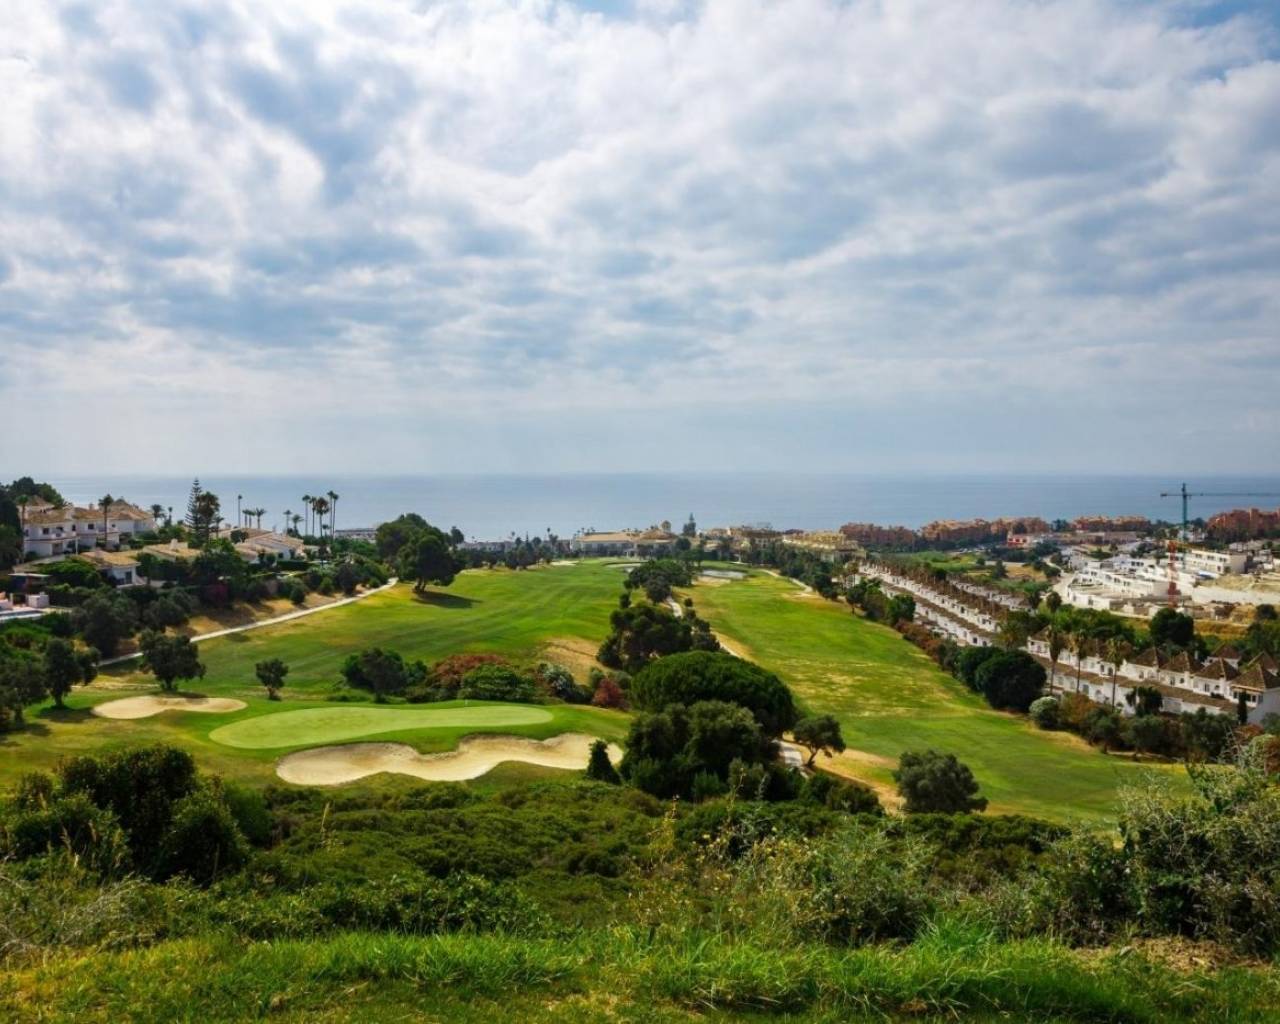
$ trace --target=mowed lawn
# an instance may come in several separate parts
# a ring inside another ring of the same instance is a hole
[[[955,754],[972,768],[993,812],[1029,814],[1062,821],[1106,819],[1115,813],[1119,787],[1152,771],[1164,772],[1185,785],[1180,766],[1139,764],[1096,751],[1071,734],[1042,732],[1020,717],[996,712],[891,629],[854,617],[847,604],[801,596],[795,583],[756,573],[744,581],[696,585],[691,591],[696,607],[735,651],[762,664],[782,677],[812,711],[835,714],[850,750],[839,761],[839,770],[880,786],[892,786],[892,770],[903,750],[935,749]]]
[[[28,709],[29,728],[0,738],[0,787],[11,783],[25,771],[51,768],[62,757],[143,742],[167,742],[192,751],[205,769],[231,777],[265,782],[274,780],[274,762],[282,750],[317,743],[315,728],[301,728],[288,712],[314,708],[326,724],[319,732],[349,740],[359,738],[351,729],[330,723],[377,715],[377,725],[358,735],[408,743],[424,753],[452,749],[465,734],[500,732],[540,739],[571,731],[591,733],[616,742],[626,734],[626,715],[587,707],[547,706],[536,720],[506,723],[510,712],[478,720],[474,703],[470,719],[427,727],[415,722],[414,713],[456,705],[399,705],[392,708],[324,701],[324,695],[340,681],[339,668],[347,654],[378,645],[430,663],[453,653],[494,652],[520,661],[544,658],[567,666],[583,677],[608,629],[608,617],[621,590],[622,572],[599,562],[520,571],[478,570],[461,573],[452,586],[416,596],[407,585],[301,619],[201,643],[198,647],[207,675],[186,688],[191,692],[243,700],[247,708],[227,715],[168,711],[142,720],[109,720],[89,713],[94,704],[157,689],[152,677],[128,663],[105,670],[99,683],[72,691],[66,712],[42,707]],[[254,675],[255,663],[276,656],[291,666],[282,701],[269,702]],[[210,733],[233,724],[254,739],[254,746],[237,747],[217,742]],[[285,716],[279,723],[247,725],[249,719]],[[383,711],[403,712],[404,719],[385,720]],[[255,746],[266,736],[271,746]]]

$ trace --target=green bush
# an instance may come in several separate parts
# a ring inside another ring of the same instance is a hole
[[[1046,730],[1054,730],[1060,728],[1060,706],[1057,697],[1045,696],[1039,698],[1032,702],[1029,708],[1029,715],[1039,728]]]
[[[248,862],[249,847],[230,810],[214,791],[203,787],[175,803],[171,821],[154,860],[153,875],[161,880],[177,876],[186,877],[200,884],[207,885],[224,875],[236,872]]]
[[[532,680],[505,665],[484,665],[470,671],[464,677],[456,695],[461,699],[492,701],[522,702],[529,703],[537,700],[538,694]]]

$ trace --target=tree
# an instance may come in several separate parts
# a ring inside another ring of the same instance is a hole
[[[1162,650],[1193,650],[1195,642],[1195,624],[1191,616],[1183,614],[1172,608],[1164,607],[1155,613],[1150,622],[1149,631],[1153,645]]]
[[[120,643],[132,635],[136,627],[136,611],[134,603],[117,590],[94,594],[72,612],[72,627],[88,645],[98,650],[103,657],[112,657],[117,653]]]
[[[641,709],[657,711],[674,704],[689,706],[702,701],[732,702],[750,710],[769,736],[777,736],[794,726],[797,716],[792,693],[777,676],[752,663],[725,653],[698,651],[671,655],[652,662],[632,678],[629,693],[632,703]]]
[[[610,784],[619,784],[622,779],[610,760],[607,744],[602,740],[597,740],[591,745],[589,761],[583,777],[587,779]]]
[[[983,662],[975,673],[976,687],[993,707],[1026,712],[1034,700],[1044,693],[1046,674],[1044,667],[1025,651],[1000,650]]]
[[[398,652],[373,647],[348,656],[341,667],[341,673],[349,686],[371,691],[379,703],[385,702],[388,696],[404,693],[409,687],[422,683],[426,678],[427,668],[420,660],[408,664]]]
[[[45,644],[42,669],[44,684],[56,707],[65,708],[64,699],[74,685],[89,682],[97,675],[95,652],[77,653],[72,643],[66,639],[51,637]]]
[[[379,555],[388,562],[394,562],[399,556],[402,549],[421,532],[433,529],[422,517],[414,513],[405,513],[394,520],[380,524],[375,533],[375,543]]]
[[[197,477],[193,482],[188,501],[186,523],[190,531],[193,544],[198,547],[206,543],[219,518],[220,504],[216,495],[203,490]]]
[[[1045,605],[1050,614],[1056,614],[1062,605],[1062,596],[1055,590],[1051,589],[1045,594],[1044,601]]]
[[[255,664],[255,672],[258,680],[267,690],[269,700],[276,701],[280,699],[279,694],[280,689],[285,685],[285,680],[290,670],[288,665],[279,658],[273,658]]]
[[[103,529],[101,537],[103,548],[108,547],[109,529],[109,511],[115,500],[111,494],[107,493],[97,503],[103,514]]]
[[[0,733],[21,727],[24,720],[24,707],[41,699],[46,694],[46,686],[40,662],[30,656],[25,657],[0,659]]]
[[[1051,669],[1048,680],[1050,691],[1056,684],[1056,668],[1063,652],[1069,641],[1069,635],[1056,624],[1051,624],[1048,628],[1048,647],[1051,664]]]
[[[178,680],[188,680],[202,678],[206,668],[199,660],[197,648],[187,636],[165,634],[154,630],[145,630],[140,637],[140,646],[143,654],[142,669],[153,673],[165,691],[176,691]]]
[[[1164,747],[1168,739],[1164,720],[1157,715],[1140,715],[1127,721],[1124,725],[1123,735],[1138,753],[1159,753]]]
[[[999,648],[986,646],[968,646],[961,651],[955,660],[955,671],[957,676],[971,689],[976,691],[980,689],[977,678],[977,672],[985,662],[999,653]]]
[[[420,593],[430,584],[449,586],[463,566],[438,530],[420,531],[420,532],[400,551],[398,569],[401,578],[415,581],[414,591]]]
[[[894,778],[907,813],[963,813],[985,810],[988,800],[977,795],[979,786],[970,769],[951,754],[943,754],[933,750],[921,752],[904,752],[894,773]]]
[[[820,752],[829,757],[846,749],[838,721],[831,715],[826,715],[809,716],[798,721],[793,728],[792,733],[795,742],[807,748],[811,752],[805,766],[812,766]]]
[[[707,623],[691,611],[679,617],[667,607],[646,602],[631,604],[628,599],[610,617],[611,633],[602,644],[597,656],[602,664],[632,672],[638,671],[655,658],[691,651],[719,651],[719,644]]]
[[[506,665],[488,664],[474,669],[465,675],[458,691],[458,697],[462,699],[492,701],[504,701],[530,703],[536,700],[537,692],[532,680]]]
[[[1125,645],[1118,637],[1113,637],[1106,642],[1106,659],[1111,668],[1111,706],[1117,706],[1117,679],[1119,670],[1125,659]]]

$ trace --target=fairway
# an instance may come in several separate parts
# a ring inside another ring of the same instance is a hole
[[[214,729],[209,735],[209,739],[226,746],[244,749],[266,749],[341,742],[380,734],[439,729],[490,728],[539,724],[551,721],[553,717],[549,711],[535,706],[493,704],[439,709],[422,708],[344,707],[316,707],[248,718]]]
[[[1115,813],[1119,786],[1139,781],[1147,771],[1161,771],[1183,782],[1181,767],[1140,765],[1100,753],[1072,734],[1040,731],[1023,718],[993,710],[893,630],[855,617],[846,604],[800,597],[796,584],[770,576],[754,575],[748,580],[695,586],[691,592],[699,611],[737,652],[774,671],[789,684],[811,712],[835,714],[849,749],[839,760],[839,769],[888,790],[893,787],[892,770],[903,751],[931,748],[955,754],[972,768],[993,813],[1025,813],[1061,821],[1106,819]]]
[[[218,697],[262,692],[254,677],[255,662],[278,657],[290,666],[285,698],[331,688],[340,681],[339,670],[346,655],[370,647],[392,648],[409,660],[420,659],[430,663],[448,655],[466,652],[496,653],[518,659],[546,658],[584,675],[608,629],[608,617],[621,589],[621,574],[598,562],[524,570],[472,570],[461,573],[450,587],[417,595],[409,585],[400,585],[366,599],[294,621],[203,642],[199,654],[207,669],[199,689]],[[150,685],[153,681],[132,663],[103,671],[112,680]]]

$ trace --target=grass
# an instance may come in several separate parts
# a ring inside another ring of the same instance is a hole
[[[490,704],[443,708],[439,707],[394,708],[370,706],[308,708],[244,719],[211,730],[208,738],[227,746],[245,749],[280,749],[342,742],[369,736],[410,731],[470,728],[494,729],[552,722],[554,715],[545,708],[527,705]]]
[[[361,1020],[370,1023],[411,1019],[562,1021],[786,1020],[824,1022],[859,1020],[995,1020],[1105,1022],[1271,1021],[1280,991],[1274,971],[1236,967],[1214,972],[1176,971],[1135,953],[1098,955],[1073,951],[1046,940],[1003,942],[944,926],[912,945],[842,949],[811,945],[782,950],[704,933],[646,936],[622,928],[590,930],[564,940],[487,935],[413,936],[353,933],[319,940],[244,944],[226,935],[167,941],[147,949],[57,956],[0,976],[0,1013],[12,1021],[235,1021],[265,1018],[283,1021]]]
[[[1148,770],[1181,774],[1180,767],[1140,765],[1100,753],[1070,734],[1041,732],[1023,718],[995,711],[891,629],[855,617],[845,604],[800,596],[794,584],[766,575],[752,575],[750,579],[712,586],[695,586],[691,592],[698,610],[736,651],[779,674],[812,711],[835,714],[850,750],[836,762],[841,770],[887,791],[893,786],[891,772],[902,751],[932,748],[955,754],[973,769],[993,812],[1030,814],[1058,821],[1098,821],[1114,815],[1118,788]]]
[[[408,723],[387,731],[382,713],[412,714],[411,709],[328,703],[323,698],[340,680],[339,669],[345,656],[369,646],[384,646],[429,663],[456,652],[493,652],[524,662],[543,658],[563,664],[583,677],[608,629],[608,617],[620,591],[621,571],[599,563],[520,570],[475,570],[462,573],[450,588],[419,595],[406,585],[298,620],[203,642],[198,649],[207,674],[189,689],[210,696],[232,697],[246,702],[245,710],[226,715],[169,712],[139,721],[112,721],[89,714],[91,705],[156,688],[153,680],[132,662],[108,668],[93,686],[74,691],[64,712],[45,706],[28,710],[29,728],[0,737],[0,788],[10,784],[25,771],[51,768],[60,758],[140,742],[168,742],[193,752],[205,769],[245,781],[272,782],[278,750],[238,748],[220,743],[209,734],[228,725],[277,740],[297,719],[247,726],[241,722],[312,708],[322,720],[342,721],[351,712],[378,720],[377,739],[409,743],[423,753],[452,749],[468,733],[500,731],[541,740],[571,730],[618,741],[625,733],[626,716],[589,707],[554,706],[537,710],[549,717],[521,725],[453,724],[425,729]],[[255,662],[277,656],[291,666],[282,702],[268,701],[254,674]],[[299,743],[320,742],[313,732]]]

